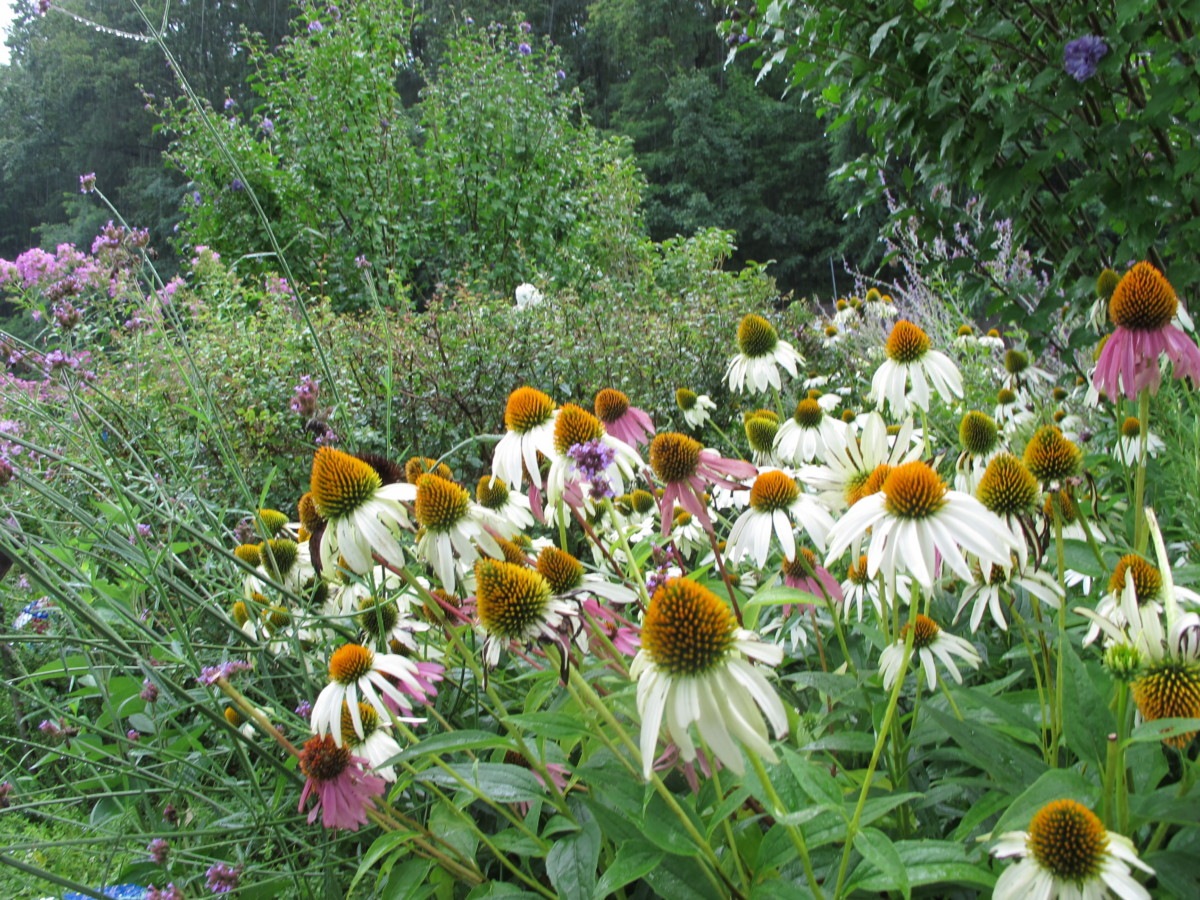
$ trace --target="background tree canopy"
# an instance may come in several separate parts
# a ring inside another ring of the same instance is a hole
[[[712,226],[733,230],[738,248],[731,262],[769,261],[782,289],[829,296],[831,266],[866,267],[875,256],[879,210],[844,223],[845,198],[828,185],[827,172],[847,159],[852,140],[827,140],[810,104],[797,93],[780,100],[784,81],[756,90],[748,60],[725,67],[727,47],[717,29],[727,10],[720,4],[599,0],[595,2],[344,4],[344,21],[333,23],[324,6],[184,0],[168,5],[166,40],[194,92],[221,118],[239,122],[225,137],[236,144],[275,225],[293,217],[285,242],[303,241],[307,280],[349,284],[356,255],[387,263],[416,296],[426,296],[440,279],[477,276],[484,259],[444,241],[417,240],[394,212],[416,198],[436,204],[449,199],[432,175],[472,161],[442,157],[474,148],[481,171],[508,159],[525,178],[486,193],[494,209],[438,209],[447,230],[496,248],[497,285],[538,277],[527,261],[558,258],[546,248],[563,243],[573,215],[546,199],[559,192],[573,159],[596,176],[620,170],[621,193],[607,197],[615,217],[637,214],[648,237],[658,241]],[[38,16],[35,3],[22,0],[11,38],[12,65],[0,68],[0,255],[13,256],[34,243],[87,242],[108,215],[78,192],[78,175],[95,170],[100,187],[129,221],[150,228],[154,247],[167,254],[176,231],[216,244],[218,220],[230,247],[257,228],[227,203],[231,173],[163,166],[168,134],[155,131],[155,110],[169,109],[180,88],[155,45],[134,38],[146,29],[134,6],[79,0]],[[528,44],[556,79],[551,84],[490,86],[499,92],[470,111],[447,97],[438,72],[452,72],[466,50],[457,39],[469,19],[479,25],[529,22]],[[586,139],[570,151],[525,159],[513,133],[488,145],[447,147],[437,126],[471,128],[467,114],[504,123],[510,110],[521,110],[528,129],[553,106],[558,127]],[[344,53],[351,39],[366,41],[367,56]],[[151,23],[162,22],[162,2],[144,6]],[[365,100],[370,85],[377,108],[352,107],[349,98]],[[429,171],[416,172],[414,153],[431,161]],[[528,240],[536,230],[548,244],[540,250]],[[265,117],[276,130],[270,139],[260,128]],[[605,139],[628,137],[629,151]],[[323,78],[298,72],[312,63]],[[331,26],[310,34],[310,20]],[[259,242],[239,252],[270,250]],[[199,130],[191,152],[203,152]],[[623,168],[627,156],[642,174]],[[537,181],[545,196],[527,193]],[[540,232],[529,216],[546,219]],[[169,126],[187,127],[168,113]],[[117,32],[95,30],[87,20]]]

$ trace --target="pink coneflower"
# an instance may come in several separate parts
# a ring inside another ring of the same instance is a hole
[[[330,735],[320,735],[306,741],[299,757],[299,769],[307,778],[297,810],[303,812],[310,796],[316,793],[317,801],[309,813],[308,820],[312,824],[320,810],[325,828],[343,828],[354,831],[367,822],[367,810],[374,807],[374,798],[383,794],[387,785],[382,778],[363,772],[364,760],[353,756],[348,748],[338,746]]]
[[[1109,316],[1117,328],[1104,343],[1093,378],[1095,388],[1113,398],[1122,393],[1129,399],[1135,399],[1142,390],[1157,391],[1161,383],[1160,356],[1165,354],[1171,363],[1174,377],[1200,380],[1200,348],[1181,330],[1171,322],[1178,309],[1178,300],[1173,288],[1160,271],[1148,262],[1139,262],[1122,277],[1109,302]]]
[[[806,548],[798,547],[795,557],[785,559],[782,564],[782,574],[785,585],[828,600],[839,605],[845,600],[841,585],[833,575],[819,563],[814,553]],[[783,612],[785,617],[790,614],[791,608],[789,604],[784,606]]]
[[[655,427],[650,417],[642,410],[631,406],[629,397],[621,391],[610,388],[606,388],[598,392],[594,400],[594,410],[596,415],[604,425],[608,434],[632,446],[648,444],[655,431]]]
[[[733,490],[745,486],[738,479],[753,478],[757,473],[756,467],[750,463],[721,457],[715,450],[705,448],[699,441],[679,433],[664,433],[656,436],[649,447],[650,463],[657,477],[665,483],[661,504],[662,534],[669,532],[676,503],[694,516],[711,532],[712,526],[703,494],[709,485],[717,485]]]

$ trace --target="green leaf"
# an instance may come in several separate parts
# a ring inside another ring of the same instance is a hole
[[[944,896],[945,886],[957,884],[991,888],[997,877],[982,866],[971,861],[962,845],[949,842],[925,840],[896,842],[893,846],[910,886],[938,885]],[[867,861],[856,870],[848,881],[846,892],[847,896],[856,890],[878,892],[897,889],[893,874],[882,871],[871,861]]]
[[[580,822],[579,830],[556,838],[546,858],[547,873],[553,886],[560,896],[569,900],[590,900],[595,890],[597,878],[596,871],[600,853],[601,835],[599,827],[582,804],[573,804]]]
[[[1200,730],[1200,719],[1194,718],[1165,718],[1146,722],[1134,729],[1127,741],[1126,745],[1138,743],[1151,743],[1186,734]]]
[[[428,756],[441,755],[458,751],[499,748],[512,749],[512,744],[508,739],[495,733],[480,731],[464,730],[430,736],[407,748],[395,757],[395,761],[406,761]]]
[[[546,797],[546,791],[532,772],[519,766],[500,763],[485,763],[475,762],[467,764],[451,764],[445,769],[431,769],[417,775],[414,780],[420,783],[433,783],[452,790],[474,790],[487,799],[502,803],[530,802]]]
[[[962,755],[992,777],[1001,788],[1009,785],[1018,786],[1031,783],[1047,769],[1044,760],[1023,747],[988,728],[971,722],[961,722],[930,704],[927,708],[927,714],[957,745]]]
[[[845,806],[843,793],[836,781],[825,768],[816,764],[792,751],[785,749],[784,756],[788,768],[804,792],[820,806],[834,810],[843,815]]]
[[[911,895],[911,888],[905,864],[889,838],[882,832],[872,827],[856,833],[854,840],[854,846],[868,863],[872,865],[890,881],[889,889],[898,890],[908,899]]]
[[[403,847],[417,833],[407,830],[384,832],[373,842],[361,859],[356,873],[347,890],[348,895],[353,894],[353,889],[368,872],[374,875],[381,860],[385,857],[393,855],[397,857],[407,852]]]
[[[641,827],[642,833],[649,842],[670,854],[682,856],[697,856],[701,850],[689,835],[676,815],[658,794],[650,792],[642,816]],[[703,834],[703,828],[691,814],[687,802],[681,799],[680,806],[689,817],[699,833]]]
[[[887,35],[896,24],[901,21],[901,16],[896,16],[881,25],[874,33],[870,39],[869,44],[869,56],[873,57],[882,42],[886,39]]]
[[[1063,647],[1066,683],[1071,689],[1065,692],[1063,715],[1064,736],[1069,747],[1083,760],[1098,769],[1103,769],[1107,756],[1107,735],[1115,732],[1115,721],[1106,701],[1098,693],[1089,667],[1082,661],[1069,642]]]
[[[593,895],[596,900],[607,897],[619,889],[638,880],[657,867],[664,858],[663,852],[633,843],[626,843],[621,845],[614,859],[597,883]]]
[[[1007,810],[993,827],[992,836],[998,836],[1006,832],[1026,830],[1034,815],[1049,802],[1060,799],[1071,799],[1093,809],[1099,795],[1099,788],[1075,771],[1057,769],[1047,771],[1011,802]]]
[[[762,588],[745,602],[744,608],[772,605],[797,604],[823,604],[824,600],[811,593],[784,585],[776,585]]]

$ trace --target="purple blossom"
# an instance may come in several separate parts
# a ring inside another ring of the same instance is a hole
[[[129,729],[126,734],[127,739],[132,742],[139,742],[141,735],[139,731],[135,729]]]
[[[38,14],[43,16],[47,14],[51,7],[51,3],[50,0],[38,0],[37,9]]]
[[[229,660],[216,666],[204,667],[197,680],[202,686],[212,686],[219,679],[223,678],[227,679],[237,672],[249,670],[251,667],[249,663],[243,660]]]
[[[144,679],[142,689],[139,695],[141,699],[149,703],[153,703],[157,701],[159,696],[159,690],[156,684],[148,679]]]
[[[264,117],[261,122],[260,125],[261,130],[268,136],[273,135],[275,128],[273,121],[268,117]]]
[[[237,889],[242,867],[235,868],[222,863],[216,863],[209,868],[206,873],[206,885],[212,893],[229,893]]]
[[[312,418],[316,413],[320,382],[309,375],[303,375],[299,383],[294,388],[294,395],[290,403],[290,407],[292,411],[307,418]]]
[[[1096,73],[1098,63],[1108,52],[1108,46],[1101,37],[1094,35],[1086,35],[1069,42],[1064,49],[1064,70],[1078,82],[1084,82]]]
[[[229,190],[236,192],[244,191],[245,185],[240,178],[234,177],[229,184]]]
[[[524,21],[520,23],[519,28],[523,33],[528,34],[532,31],[532,26],[528,21]]]
[[[310,34],[317,34],[323,32],[323,24],[318,20],[312,20],[307,27]]]
[[[147,847],[147,851],[152,861],[159,865],[165,865],[169,856],[170,846],[168,840],[161,838],[156,838],[151,841]]]
[[[311,703],[306,699],[300,701],[295,708],[296,715],[302,719],[307,720],[311,717],[312,707]]]
[[[158,888],[153,885],[149,886],[145,895],[144,900],[186,900],[183,892],[173,883],[169,883],[165,888]]]
[[[79,175],[79,180],[81,193],[86,194],[92,193],[95,189],[96,181],[96,176],[95,172]]]
[[[531,55],[532,51],[531,45],[525,42],[521,42],[518,46],[518,51],[521,55],[526,56]]]
[[[371,264],[368,258],[364,255],[360,255],[356,256],[354,262],[356,267],[360,269],[365,269],[369,268]]]
[[[192,199],[194,206],[200,206],[202,202],[202,197],[201,192],[197,190],[192,192]]]
[[[615,450],[600,440],[592,440],[586,442],[572,445],[568,450],[567,454],[573,462],[575,470],[580,476],[587,480],[605,479],[607,470],[615,460]]]
[[[233,109],[237,102],[231,97],[227,97],[224,101],[224,109],[227,111]]]

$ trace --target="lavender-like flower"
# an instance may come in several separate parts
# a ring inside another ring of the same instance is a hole
[[[237,889],[241,871],[240,867],[235,868],[223,863],[216,863],[209,868],[206,873],[206,885],[212,893],[228,893]]]
[[[168,841],[163,838],[156,838],[151,841],[147,847],[147,851],[152,861],[159,865],[165,865],[169,856],[170,846]]]
[[[96,180],[96,176],[95,172],[90,172],[79,176],[79,180],[81,193],[87,194],[91,193],[95,190]]]
[[[211,686],[220,678],[228,678],[237,672],[249,670],[251,667],[249,663],[243,660],[229,660],[216,666],[204,667],[197,681],[204,686]]]
[[[1078,82],[1084,82],[1096,73],[1098,63],[1108,52],[1108,46],[1101,37],[1094,35],[1086,35],[1069,42],[1064,49],[1064,70]]]

